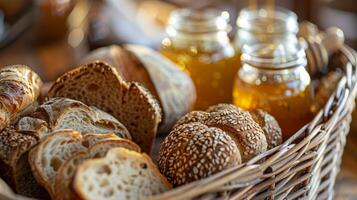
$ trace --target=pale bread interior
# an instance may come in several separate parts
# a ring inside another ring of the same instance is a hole
[[[162,176],[150,158],[146,154],[142,154],[123,148],[114,148],[108,152],[105,158],[94,159],[85,161],[79,166],[74,179],[73,188],[79,198],[89,200],[105,199],[110,200],[123,199],[146,199],[151,196],[162,193],[170,189],[171,185],[167,182],[166,178]]]

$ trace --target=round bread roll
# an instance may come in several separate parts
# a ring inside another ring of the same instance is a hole
[[[159,155],[159,167],[161,171],[170,181],[175,186],[177,186],[201,179],[225,169],[245,162],[282,142],[281,131],[278,124],[274,118],[267,113],[261,110],[257,110],[249,112],[230,104],[219,104],[209,108],[206,112],[202,111],[194,111],[187,114],[178,121],[169,135],[164,141],[160,148]],[[227,148],[223,148],[223,143],[227,143]],[[222,161],[222,157],[227,160]],[[231,152],[225,152],[230,149]]]
[[[278,123],[275,118],[266,112],[260,109],[256,109],[256,110],[249,111],[254,121],[258,123],[263,130],[266,138],[267,139],[268,149],[274,148],[275,147],[281,144],[283,140],[282,136],[282,132],[280,127]]]
[[[263,129],[267,142],[268,146],[268,150],[277,146],[281,144],[283,140],[282,136],[282,132],[280,127],[278,123],[275,118],[268,113],[264,111],[261,109],[255,109],[249,111],[254,121],[259,124],[259,126]],[[232,104],[218,104],[213,106],[212,106],[207,109],[208,112],[212,112],[224,110],[236,110],[240,111],[243,110],[239,108]]]
[[[159,168],[174,186],[178,186],[207,177],[213,174],[242,163],[239,150],[234,140],[230,136],[220,129],[214,127],[210,127],[198,122],[193,122],[176,126],[172,132],[168,136],[162,144],[159,155]]]

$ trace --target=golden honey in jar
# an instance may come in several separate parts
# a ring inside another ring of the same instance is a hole
[[[299,43],[284,44],[280,43],[256,43],[258,44],[244,46],[242,57],[242,66],[238,72],[236,78],[233,92],[235,105],[239,106],[246,109],[252,109],[261,108],[273,115],[277,120],[282,130],[284,139],[288,138],[311,120],[313,116],[310,110],[312,99],[311,80],[309,75],[305,68],[307,62],[304,49]]]
[[[240,11],[236,22],[237,28],[236,34],[234,40],[234,47],[239,59],[240,59],[241,52],[243,45],[249,45],[257,43],[277,42],[282,43],[296,43],[297,39],[296,35],[298,31],[298,24],[297,17],[295,13],[286,9],[278,7],[267,6],[257,7],[252,6],[245,8]]]
[[[191,77],[195,85],[197,93],[197,100],[195,105],[195,109],[205,109],[211,105],[219,103],[232,103],[232,93],[234,78],[238,68],[239,62],[228,37],[228,33],[231,27],[228,25],[229,15],[227,12],[222,12],[215,10],[198,11],[186,9],[181,9],[172,12],[167,29],[167,37],[162,41],[162,45],[160,50],[162,54],[177,64],[185,72]]]

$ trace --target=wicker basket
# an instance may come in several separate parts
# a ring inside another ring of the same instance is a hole
[[[344,69],[345,73],[343,77],[340,81],[335,92],[330,98],[325,106],[310,123],[305,126],[288,140],[281,145],[264,153],[241,165],[221,172],[205,179],[201,180],[182,186],[153,198],[158,200],[175,199],[296,199],[300,198],[307,199],[332,199],[334,195],[334,185],[336,177],[340,169],[341,160],[351,120],[351,114],[354,108],[355,97],[357,89],[356,85],[357,71],[357,55],[354,50],[344,45],[341,51],[348,61]]]

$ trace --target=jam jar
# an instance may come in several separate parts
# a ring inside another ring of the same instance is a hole
[[[307,61],[303,45],[298,42],[294,44],[292,43],[276,43],[258,43],[251,45],[245,45],[242,50],[242,65],[237,74],[233,91],[234,100],[234,104],[246,109],[252,109],[261,108],[273,115],[277,120],[282,129],[284,139],[288,138],[311,120],[313,116],[310,110],[312,102],[312,89],[310,76],[305,68]]]
[[[191,77],[195,85],[197,93],[197,100],[195,105],[195,109],[205,109],[211,105],[219,103],[232,103],[232,92],[235,75],[238,69],[239,60],[235,54],[234,49],[229,40],[228,33],[230,31],[229,20],[229,16],[228,12],[223,12],[211,9],[201,11],[186,9],[180,9],[172,12],[169,19],[167,30],[167,37],[163,39],[160,52],[179,66],[185,72]]]
[[[239,14],[236,22],[237,26],[237,30],[234,41],[234,47],[238,58],[240,58],[241,53],[243,45],[247,44],[264,43],[270,42],[289,43],[295,43],[299,41],[296,36],[298,31],[298,23],[296,14],[286,9],[278,7],[273,8],[270,6],[266,6],[264,7],[248,7],[241,10]]]

